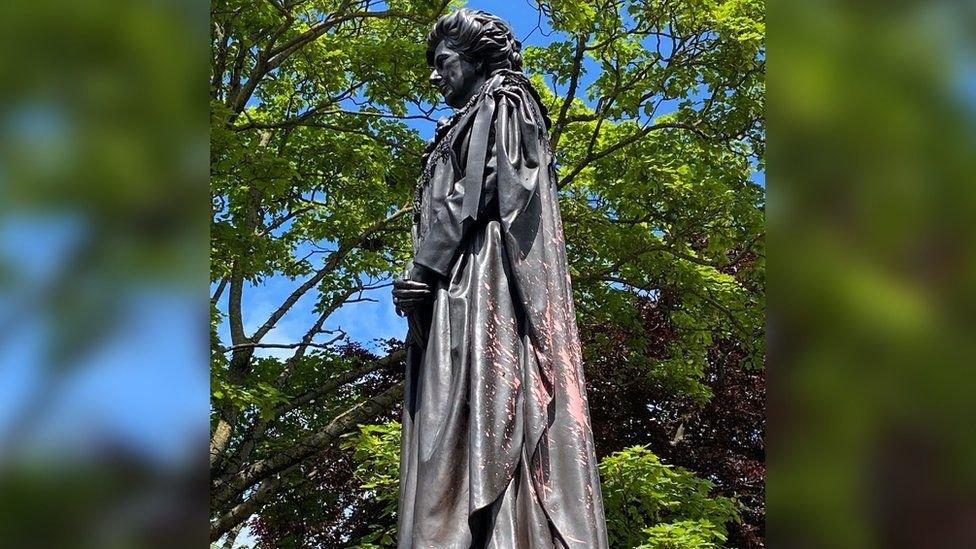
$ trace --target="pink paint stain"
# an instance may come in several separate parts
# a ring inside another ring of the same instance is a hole
[[[589,428],[589,424],[586,403],[580,392],[582,388],[578,386],[574,386],[567,387],[567,405],[568,411],[576,424],[584,432]]]

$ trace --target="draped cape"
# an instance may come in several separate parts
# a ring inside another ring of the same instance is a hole
[[[581,354],[558,204],[554,163],[547,136],[549,119],[536,91],[522,73],[504,70],[494,73],[476,95],[438,128],[424,160],[424,170],[415,201],[413,233],[414,262],[440,274],[430,303],[411,314],[402,438],[398,544],[400,548],[531,547],[607,548],[606,528],[581,362]]]

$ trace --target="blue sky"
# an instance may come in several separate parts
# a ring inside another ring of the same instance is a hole
[[[0,224],[0,262],[12,266],[16,282],[0,286],[0,322],[13,312],[18,318],[0,340],[0,447],[15,423],[23,423],[23,411],[44,393],[42,412],[32,425],[32,438],[25,442],[29,448],[49,458],[97,457],[107,441],[122,444],[162,465],[181,466],[205,439],[208,428],[208,385],[206,337],[200,330],[207,317],[203,289],[189,289],[183,284],[134,279],[112,289],[120,307],[113,315],[96,307],[90,324],[112,323],[104,338],[81,348],[84,352],[62,361],[50,355],[58,328],[66,326],[57,316],[56,307],[30,304],[33,294],[46,287],[47,281],[66,273],[65,258],[89,228],[81,215],[61,214],[26,214],[5,217]]]

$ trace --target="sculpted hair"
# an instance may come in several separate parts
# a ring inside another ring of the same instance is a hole
[[[521,43],[515,37],[511,27],[502,19],[483,11],[464,8],[441,17],[428,35],[426,56],[429,67],[434,65],[434,52],[441,40],[447,40],[448,45],[466,59],[473,62],[482,61],[486,64],[488,74],[503,69],[522,71]]]

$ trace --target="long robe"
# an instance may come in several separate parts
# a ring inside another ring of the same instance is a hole
[[[547,136],[549,120],[535,90],[523,74],[505,70],[494,73],[470,102],[439,126],[428,152],[415,203],[413,235],[414,262],[440,274],[430,305],[411,314],[402,438],[398,548],[500,548],[607,548],[606,528],[581,363],[581,353],[558,205],[554,163]]]

